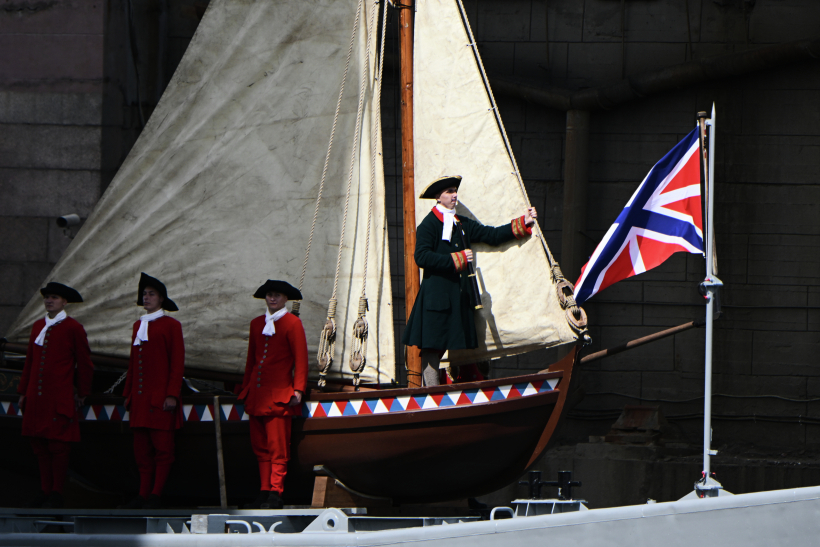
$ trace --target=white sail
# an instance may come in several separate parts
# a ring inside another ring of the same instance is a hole
[[[264,312],[264,302],[250,296],[267,279],[283,279],[298,285],[357,7],[357,0],[212,0],[178,69],[138,141],[89,219],[48,278],[78,288],[86,302],[70,306],[68,312],[86,326],[92,351],[127,357],[132,324],[142,312],[136,305],[137,283],[141,270],[162,280],[181,310],[173,315],[183,323],[187,367],[233,372],[244,371],[249,321]],[[369,28],[374,0],[365,0],[351,63],[304,284],[301,311],[315,372],[315,353],[332,289],[352,146],[357,152],[338,287],[337,340],[332,377],[348,369],[351,331],[361,293],[366,224],[370,218],[371,232],[367,286],[369,301],[368,367],[361,376],[364,381],[388,381],[395,377],[393,326],[382,165],[377,163],[372,215],[368,215],[370,180],[370,139],[380,120],[373,108],[373,61],[370,66],[359,146],[353,142],[361,70],[368,38],[375,53],[375,30]],[[40,296],[35,295],[10,329],[9,340],[25,342],[33,322],[44,313]]]
[[[514,159],[507,147],[473,44],[473,40],[459,0],[416,0],[414,64],[414,131],[416,196],[432,181],[444,175],[461,175],[463,179],[459,192],[458,214],[468,216],[488,225],[502,225],[523,214],[528,201],[520,181]],[[512,242],[496,248],[476,244],[477,257],[476,262],[484,310],[475,316],[480,347],[473,351],[450,352],[449,359],[454,363],[510,355],[575,341],[577,337],[567,322],[552,281],[546,243],[534,237],[522,242]],[[427,215],[434,204],[431,200],[416,200],[417,224]]]

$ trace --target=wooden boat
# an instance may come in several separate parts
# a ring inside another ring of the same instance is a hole
[[[296,279],[305,297],[298,305],[313,355],[313,381],[348,386],[340,392],[311,389],[293,432],[293,457],[289,479],[305,486],[285,491],[303,501],[319,464],[353,491],[398,503],[448,500],[487,493],[519,477],[543,452],[562,415],[577,349],[540,374],[429,388],[418,387],[418,350],[408,349],[409,386],[397,386],[394,320],[381,141],[380,98],[387,7],[372,0],[288,0],[273,3],[217,0],[211,1],[188,51],[141,136],[91,216],[48,278],[79,288],[87,302],[67,310],[85,326],[92,348],[101,364],[115,365],[128,355],[130,327],[141,311],[133,305],[136,277],[143,270],[164,280],[179,308],[186,339],[186,375],[235,380],[244,368],[248,321],[263,310],[249,295],[264,278]],[[444,174],[464,175],[457,213],[496,226],[520,215],[529,201],[460,0],[433,0],[419,4],[415,13],[400,8],[404,31],[415,22],[415,50],[401,62],[416,97],[405,95],[404,156],[404,196],[407,312],[418,289],[418,270],[410,259],[415,245],[413,228],[427,213],[428,202],[415,207],[420,188]],[[583,311],[573,303],[571,291],[537,226],[533,237],[492,249],[475,245],[483,309],[475,315],[480,348],[446,354],[445,365],[471,363],[566,344],[579,344],[588,338]],[[124,492],[137,484],[122,464],[131,460],[126,411],[118,398],[94,397],[84,410],[83,441],[72,455],[72,469],[99,487]],[[183,398],[186,422],[178,437],[176,467],[165,492],[192,497],[217,495],[212,396],[194,395]],[[230,496],[251,497],[258,483],[242,405],[222,397],[219,412]],[[42,314],[41,299],[35,295],[10,330],[7,350],[22,351],[33,321]],[[20,421],[14,396],[2,396],[4,440],[13,437]],[[329,320],[334,322],[335,334],[320,344],[318,335]],[[368,321],[367,336],[352,332],[355,322]],[[349,387],[361,379],[362,391]],[[423,471],[407,474],[407,465]]]

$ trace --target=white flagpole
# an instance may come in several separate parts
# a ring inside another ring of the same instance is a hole
[[[714,164],[716,113],[714,102],[710,118],[705,121],[708,128],[708,169],[707,192],[706,231],[705,237],[706,257],[706,277],[702,284],[707,302],[706,311],[705,370],[704,405],[703,456],[703,474],[701,480],[696,483],[695,489],[699,497],[716,497],[723,486],[711,477],[710,457],[718,453],[711,449],[712,364],[713,328],[717,292],[723,284],[715,274],[714,227]]]

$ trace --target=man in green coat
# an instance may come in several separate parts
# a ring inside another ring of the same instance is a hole
[[[498,227],[485,226],[468,218],[459,218],[454,214],[461,176],[449,176],[433,181],[421,195],[421,199],[435,199],[437,203],[417,228],[414,258],[418,266],[424,270],[422,283],[405,330],[402,342],[406,345],[419,347],[422,351],[422,368],[424,384],[430,386],[439,384],[439,366],[444,350],[471,349],[478,347],[468,270],[473,258],[472,243],[484,243],[496,246],[513,239],[520,239],[529,236],[536,217],[535,208],[528,208],[523,216],[515,219],[511,223]]]

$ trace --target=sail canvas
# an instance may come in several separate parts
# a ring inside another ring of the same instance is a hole
[[[132,324],[143,311],[136,306],[138,277],[143,271],[162,280],[180,309],[174,316],[183,323],[187,367],[228,372],[244,371],[249,321],[264,312],[264,302],[250,296],[267,279],[283,279],[297,285],[304,259],[347,52],[358,8],[356,0],[291,0],[271,2],[248,0],[212,0],[169,86],[125,162],[93,212],[48,278],[78,288],[86,303],[70,306],[69,313],[85,325],[93,352],[127,357]],[[395,375],[391,296],[381,161],[377,163],[372,215],[369,211],[371,136],[380,122],[373,108],[373,62],[369,63],[360,142],[353,142],[361,72],[368,40],[376,41],[370,23],[374,1],[363,0],[348,78],[350,82],[343,97],[305,280],[301,309],[315,374],[315,353],[333,287],[351,153],[356,152],[338,286],[337,339],[332,377],[347,372],[350,335],[362,289],[366,226],[371,227],[367,281],[369,304],[368,366],[361,376],[364,381],[390,381]],[[8,332],[9,340],[25,342],[32,324],[43,313],[40,294],[34,296]]]
[[[502,225],[523,214],[528,202],[514,158],[507,148],[494,101],[484,78],[468,23],[459,0],[418,0],[415,24],[414,75],[414,131],[416,196],[432,181],[446,175],[462,175],[457,213],[477,220],[486,225]],[[479,359],[506,356],[575,341],[577,337],[567,322],[551,277],[548,249],[537,233],[532,238],[494,247],[476,244],[476,266],[484,309],[475,313],[479,346],[477,350],[452,352],[447,357],[454,363],[473,362]],[[417,225],[427,215],[434,204],[431,200],[416,200]]]

